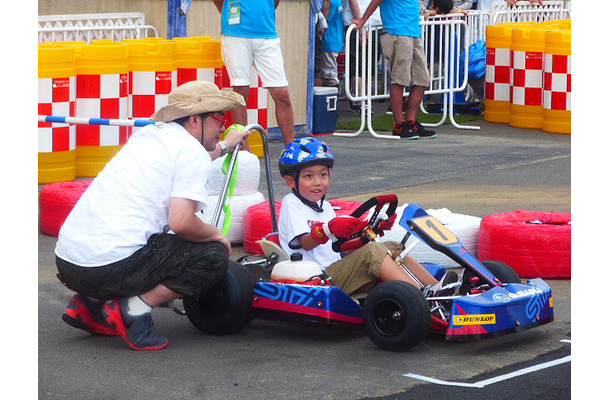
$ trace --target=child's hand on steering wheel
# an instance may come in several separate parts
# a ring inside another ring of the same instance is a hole
[[[358,232],[367,225],[367,221],[363,221],[355,217],[349,216],[341,216],[334,218],[327,223],[318,222],[313,225],[310,232],[313,239],[320,244],[325,244],[330,238],[334,243],[339,238],[347,238],[354,233]]]

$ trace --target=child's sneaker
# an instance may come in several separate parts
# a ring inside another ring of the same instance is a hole
[[[433,138],[437,136],[435,132],[427,129],[422,126],[418,121],[413,121],[410,123],[408,123],[409,129],[414,132],[421,138]]]
[[[62,315],[62,319],[68,324],[74,327],[95,335],[104,335],[115,336],[119,334],[110,326],[106,322],[101,313],[103,303],[101,302],[97,307],[83,295],[77,294],[71,298],[65,313]]]
[[[405,120],[400,123],[394,123],[392,134],[394,136],[398,136],[404,139],[412,140],[413,139],[419,139],[420,137],[418,133],[412,129],[411,129],[410,125]]]
[[[458,276],[456,272],[452,271],[448,271],[441,280],[434,284],[423,287],[422,291],[425,297],[433,297],[450,296],[454,294],[456,289],[462,285],[458,280]]]
[[[110,302],[105,305],[104,310],[107,322],[116,329],[118,333],[127,343],[133,350],[155,350],[162,349],[167,346],[168,340],[164,337],[155,333],[152,317],[150,312],[146,313],[142,315],[134,316],[128,314],[127,298],[122,298]]]

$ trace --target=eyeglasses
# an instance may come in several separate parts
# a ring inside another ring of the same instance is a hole
[[[226,119],[224,118],[219,117],[213,114],[208,115],[215,120],[221,123],[221,127],[222,126],[224,127],[226,123]]]

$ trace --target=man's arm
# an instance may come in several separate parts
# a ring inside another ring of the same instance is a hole
[[[349,6],[351,10],[353,17],[355,20],[359,19],[362,17],[361,12],[358,1],[356,0],[349,0]]]
[[[232,129],[227,132],[225,139],[222,141],[226,147],[228,154],[234,151],[238,144],[243,142],[251,133],[251,131],[245,131],[241,132],[235,129]],[[214,160],[220,157],[222,153],[222,147],[218,143],[213,151],[208,152],[212,160]]]
[[[197,202],[193,200],[179,197],[174,197],[170,199],[169,222],[170,229],[181,238],[190,242],[219,242],[223,244],[227,250],[229,257],[231,254],[231,244],[218,228],[205,223],[198,217],[195,214],[197,206]]]
[[[352,24],[356,25],[356,29],[361,29],[373,13],[379,6],[382,2],[384,0],[372,0],[363,15],[362,18],[354,20]]]

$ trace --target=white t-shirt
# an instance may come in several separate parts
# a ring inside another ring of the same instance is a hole
[[[289,247],[289,243],[296,237],[310,232],[313,224],[317,222],[327,222],[336,217],[336,214],[330,203],[324,201],[322,206],[323,212],[317,212],[303,203],[295,194],[291,193],[283,198],[280,211],[279,222],[279,238],[281,246],[288,254],[299,252],[303,254],[303,259],[307,261],[313,261],[319,264],[323,269],[341,258],[339,253],[332,251],[332,244],[330,240],[325,244],[320,245],[313,249],[308,251],[301,248],[297,249],[293,249]]]
[[[344,25],[349,26],[354,19],[355,19],[352,12],[349,4],[349,0],[342,0],[342,4],[344,12],[343,14],[344,18]],[[379,7],[378,7],[367,21],[366,25],[382,25],[380,14]],[[358,0],[361,18],[363,16],[367,8],[371,2],[371,0]]]
[[[60,231],[55,251],[57,256],[76,265],[90,267],[106,265],[126,258],[145,245],[151,235],[162,232],[168,223],[170,200],[174,196],[198,201],[198,211],[206,207],[208,200],[207,182],[210,174],[211,158],[200,142],[191,135],[179,124],[171,122],[157,127],[150,125],[140,129],[98,175],[76,204]]]
[[[478,0],[477,5],[477,10],[485,12],[491,13],[492,3],[495,1],[499,1],[497,0]]]

